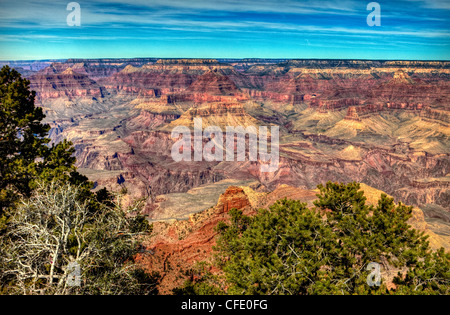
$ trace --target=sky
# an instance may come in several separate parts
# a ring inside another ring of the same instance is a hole
[[[306,58],[331,59],[450,60],[450,0],[421,0],[377,1],[381,9],[380,26],[368,26],[367,17],[372,11],[366,8],[371,1],[341,0],[328,1],[298,0],[135,0],[104,0],[76,1],[80,6],[81,26],[68,26],[67,17],[71,12],[66,9],[70,1],[14,0],[0,0],[0,60],[29,60],[83,58],[125,58],[144,57],[167,58],[286,58],[301,59]]]

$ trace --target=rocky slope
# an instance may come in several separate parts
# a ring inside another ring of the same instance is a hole
[[[165,94],[184,91],[200,76],[212,70],[234,70],[231,66],[224,65],[215,60],[197,60],[159,60],[155,63],[151,63],[138,67],[128,65],[118,73],[102,80],[101,83],[109,89],[120,92],[137,94],[142,93],[147,95],[158,96]]]
[[[36,92],[37,100],[40,102],[52,99],[66,99],[71,100],[78,97],[95,98],[103,98],[103,93],[101,87],[93,80],[89,78],[86,74],[75,72],[75,70],[69,67],[61,72],[52,72],[57,70],[51,66],[51,68],[46,68],[40,73],[33,75],[29,78],[31,83],[30,88]]]

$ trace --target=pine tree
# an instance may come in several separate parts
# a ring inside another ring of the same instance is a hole
[[[217,254],[217,266],[221,268],[225,275],[222,286],[227,294],[432,294],[449,294],[450,275],[450,255],[442,249],[436,252],[432,251],[426,238],[422,232],[412,229],[408,223],[413,209],[400,203],[396,205],[393,199],[382,194],[376,206],[368,205],[358,183],[343,184],[330,182],[325,185],[319,185],[318,199],[314,202],[315,208],[309,208],[300,202],[286,199],[278,201],[268,209],[262,210],[254,217],[247,217],[239,210],[230,210],[230,223],[220,222],[217,228],[219,235],[216,248]],[[382,280],[379,286],[369,286],[367,280],[370,273],[368,269],[371,262],[398,272],[388,290],[387,283]],[[215,284],[204,277],[202,281],[197,283],[187,283],[189,289],[183,292],[201,292],[205,287],[209,288],[208,292],[215,292],[211,287]]]
[[[45,146],[50,141],[45,137],[50,128],[47,124],[40,123],[45,117],[41,109],[34,106],[35,93],[29,90],[30,81],[22,78],[20,74],[15,70],[5,66],[0,70],[0,175],[1,179],[0,184],[0,216],[5,214],[6,210],[19,195],[30,195],[31,191],[29,186],[33,173],[30,169],[37,158],[42,156]]]
[[[29,197],[36,186],[36,181],[50,182],[56,180],[82,186],[80,198],[93,198],[91,191],[92,185],[85,176],[80,175],[74,166],[75,161],[74,150],[71,143],[66,141],[49,146],[50,139],[46,138],[50,125],[41,123],[45,116],[41,108],[35,106],[35,92],[30,90],[30,82],[24,78],[15,70],[5,66],[0,71],[0,198],[0,234],[5,231],[7,222],[15,203],[20,197]],[[93,202],[91,208],[97,207]]]

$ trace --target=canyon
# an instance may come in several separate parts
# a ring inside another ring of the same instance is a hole
[[[314,197],[313,191],[317,185],[328,181],[345,182],[355,181],[389,194],[399,201],[412,205],[423,215],[423,224],[440,237],[450,236],[450,140],[450,61],[409,61],[242,59],[76,59],[11,64],[30,80],[30,88],[36,91],[36,105],[41,106],[51,127],[49,135],[54,143],[68,138],[75,145],[78,169],[95,183],[96,190],[104,187],[116,191],[127,191],[124,202],[144,198],[145,212],[152,222],[184,222],[197,213],[200,217],[215,208],[221,194],[240,197],[247,188],[274,201],[278,191],[287,187],[307,201]],[[171,149],[177,140],[171,137],[172,129],[178,126],[193,128],[194,118],[202,118],[203,128],[210,126],[278,126],[280,131],[279,166],[275,172],[265,173],[260,171],[261,161],[185,161],[175,162],[171,156]],[[236,206],[244,208],[249,204],[241,199]],[[260,202],[253,205],[252,209],[269,204]]]

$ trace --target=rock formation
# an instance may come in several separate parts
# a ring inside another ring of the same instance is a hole
[[[98,98],[103,98],[103,93],[102,88],[95,81],[91,79],[85,74],[75,72],[71,67],[67,68],[61,72],[52,72],[57,70],[53,64],[51,72],[48,67],[41,72],[33,75],[29,78],[31,83],[30,88],[35,91],[39,102],[50,99],[71,99],[79,97]]]

